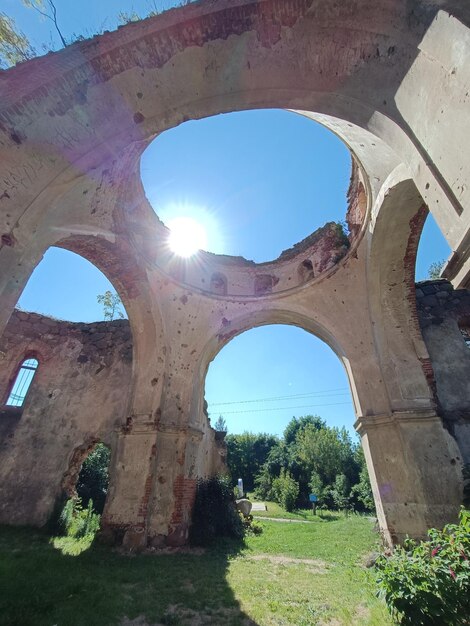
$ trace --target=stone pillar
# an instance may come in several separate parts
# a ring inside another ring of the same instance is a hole
[[[147,543],[147,526],[148,508],[155,479],[155,463],[157,436],[157,430],[155,421],[151,415],[146,414],[129,417],[126,425],[118,435],[115,457],[112,461],[110,471],[110,484],[105,508],[102,519],[102,533],[113,535],[114,540],[119,542],[121,538],[124,546],[132,550],[144,548]]]
[[[416,410],[408,412],[362,417],[356,422],[356,427],[361,436],[374,496],[381,533],[388,545],[402,543],[407,535],[413,538],[425,538],[428,529],[433,527],[442,528],[445,524],[456,520],[462,500],[462,466],[457,444],[444,428],[440,418],[433,412]]]
[[[41,250],[35,249],[32,244],[25,252],[25,247],[14,246],[13,239],[11,245],[4,244],[0,249],[0,336],[2,335],[8,321],[21,295],[23,290],[36,266],[42,258],[43,254],[47,247],[36,246]]]
[[[158,435],[156,470],[157,477],[151,505],[149,512],[149,526],[148,531],[150,544],[157,547],[163,545],[179,546],[187,543],[192,509],[196,490],[197,478],[194,472],[194,467],[188,467],[188,447],[195,437],[199,443],[202,438],[202,433],[194,433],[190,427],[186,426],[182,427],[160,424]]]

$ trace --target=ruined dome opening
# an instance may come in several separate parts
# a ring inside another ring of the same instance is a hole
[[[302,115],[284,110],[269,109],[228,113],[186,122],[159,135],[144,152],[141,161],[141,176],[147,198],[161,221],[167,226],[177,218],[190,218],[202,226],[207,238],[207,251],[217,254],[241,257],[260,263],[275,259],[329,222],[344,224],[347,209],[351,178],[351,155],[345,144],[332,132],[320,124]]]

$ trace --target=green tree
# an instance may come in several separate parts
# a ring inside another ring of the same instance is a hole
[[[319,497],[319,504],[326,506],[337,506],[333,498],[332,491],[338,474],[345,474],[348,486],[358,483],[360,466],[356,458],[356,452],[358,445],[353,443],[349,434],[345,429],[331,428],[318,418],[315,422],[308,423],[302,428],[297,430],[295,441],[288,446],[290,461],[289,469],[294,477],[299,483],[300,489],[298,506],[308,506],[308,495],[310,491]]]
[[[317,502],[318,506],[322,506],[326,504],[326,498],[328,490],[326,490],[322,479],[318,472],[313,471],[311,477],[309,484],[310,489],[312,494],[317,496]]]
[[[103,294],[98,294],[97,299],[98,303],[102,305],[103,309],[104,319],[107,321],[111,321],[117,318],[124,319],[124,315],[121,309],[122,305],[122,301],[117,293],[112,293],[109,289]]]
[[[355,509],[371,512],[375,512],[375,504],[364,454],[362,447],[358,445],[355,456],[360,468],[359,475],[359,481],[351,488],[351,497]]]
[[[6,68],[19,62],[27,60],[31,58],[35,55],[35,51],[32,47],[26,35],[19,30],[14,20],[2,12],[0,15],[0,68]]]
[[[294,443],[299,432],[303,430],[308,426],[311,426],[317,430],[324,429],[326,425],[323,419],[316,415],[309,415],[298,418],[293,417],[285,428],[283,435],[284,441],[287,446]]]
[[[442,260],[437,262],[433,262],[430,266],[428,270],[428,274],[427,278],[431,280],[436,280],[440,278],[441,274],[445,262],[446,261]]]
[[[279,478],[274,479],[272,489],[275,500],[287,511],[292,511],[295,507],[299,493],[299,485],[288,471],[282,468]]]
[[[309,474],[315,471],[321,476],[324,483],[332,485],[339,473],[349,474],[353,473],[354,459],[354,450],[349,435],[345,429],[330,428],[326,427],[319,430],[308,425],[304,430],[299,433],[296,443],[299,459],[309,470]]]
[[[0,15],[0,68],[7,68],[19,62],[24,61],[36,56],[36,51],[31,45],[27,37],[18,27],[14,19],[2,12]],[[65,47],[67,43],[58,25],[57,10],[53,0],[21,0],[26,7],[31,8],[38,12],[43,18],[48,19],[52,22],[60,38],[62,45]],[[48,46],[42,45],[43,50],[49,50]]]
[[[219,416],[214,425],[214,429],[217,431],[223,432],[227,432],[227,425],[225,420],[222,415],[219,415]]]
[[[24,5],[35,10],[44,18],[49,20],[53,23],[56,30],[58,34],[62,44],[65,47],[67,43],[59,27],[58,22],[57,13],[57,9],[53,0],[22,0]]]
[[[227,464],[233,480],[235,481],[239,478],[243,478],[245,490],[249,491],[253,489],[254,485],[255,477],[260,471],[267,458],[270,451],[278,442],[277,437],[267,434],[256,434],[246,432],[235,435],[228,435],[225,440],[227,445]]]
[[[344,510],[348,508],[349,502],[349,494],[350,490],[346,476],[343,474],[338,474],[335,479],[333,486],[331,489],[331,495],[334,503],[336,507],[340,510]]]
[[[88,506],[89,501],[92,500],[94,510],[101,515],[103,511],[109,484],[109,475],[110,449],[100,442],[85,460],[80,471],[76,488],[77,493],[84,507]]]

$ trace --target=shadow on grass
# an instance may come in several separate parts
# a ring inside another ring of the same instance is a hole
[[[245,545],[231,541],[221,541],[203,553],[192,551],[168,553],[152,553],[130,556],[97,544],[77,556],[65,556],[51,544],[50,536],[32,529],[0,527],[0,624],[11,626],[49,626],[53,624],[77,626],[149,624],[188,626],[195,623],[199,625],[222,624],[229,626],[257,626],[254,622],[244,613],[227,582],[226,574],[231,561]]]

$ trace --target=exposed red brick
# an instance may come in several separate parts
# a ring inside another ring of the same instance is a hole
[[[180,475],[175,479],[173,491],[175,502],[174,508],[171,520],[171,524],[180,524],[188,518],[193,506],[196,492],[197,480],[192,478],[186,478]]]

